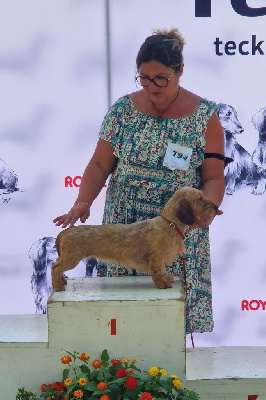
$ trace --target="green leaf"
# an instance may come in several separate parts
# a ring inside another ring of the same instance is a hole
[[[97,380],[98,377],[100,373],[100,371],[94,370],[95,371],[91,372],[91,378],[89,378],[93,381]]]
[[[90,368],[83,364],[83,365],[80,366],[80,369],[82,373],[86,374],[88,379],[90,379],[91,371],[90,373]]]
[[[87,383],[85,387],[85,389],[93,392],[97,390],[97,383],[96,381],[92,381],[88,383]]]
[[[68,376],[70,369],[64,369],[63,372],[63,379],[64,381],[67,377],[68,379]]]
[[[79,374],[76,379],[77,381],[82,378],[87,379],[88,379],[86,374],[82,373],[83,374]]]
[[[73,383],[73,384],[67,387],[67,394],[68,394],[73,390],[76,388],[76,383]]]
[[[167,391],[171,391],[173,387],[173,386],[172,382],[167,381],[163,380],[161,380],[160,383],[163,388]]]
[[[105,363],[109,361],[109,355],[107,350],[106,349],[104,350],[103,351],[101,355],[101,360],[104,364]]]

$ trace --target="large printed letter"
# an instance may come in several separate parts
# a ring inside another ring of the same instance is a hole
[[[255,17],[262,16],[266,15],[266,7],[257,8],[253,8],[248,6],[246,0],[231,0],[231,2],[232,6],[236,13],[237,13],[243,16],[250,17]]]
[[[266,15],[266,7],[262,7],[258,8],[248,6],[247,1],[245,0],[231,0],[231,4],[235,12],[243,16],[250,17],[255,17],[262,16]],[[198,17],[211,17],[211,0],[195,0],[195,16]]]
[[[211,17],[211,0],[195,0],[195,16],[198,17]]]

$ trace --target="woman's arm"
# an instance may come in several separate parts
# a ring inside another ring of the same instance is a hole
[[[212,201],[219,207],[222,202],[225,190],[224,163],[224,161],[216,158],[208,158],[203,161],[201,166],[201,170],[202,188],[204,196],[208,199]],[[214,113],[210,119],[208,123],[207,129],[205,135],[205,146],[204,153],[218,153],[224,156],[224,136],[223,129],[216,113]]]
[[[224,161],[216,158],[207,158],[202,162],[201,169],[202,189],[204,197],[210,200],[214,203],[219,207],[221,204],[224,196],[225,188],[224,165]],[[224,156],[224,136],[223,129],[216,113],[214,113],[210,119],[208,123],[207,129],[205,135],[205,146],[204,153],[218,153]],[[196,224],[193,225],[193,227],[207,227],[206,223],[202,220],[198,219]],[[217,210],[217,215],[222,215],[222,210]]]
[[[83,224],[90,215],[90,208],[93,202],[100,192],[104,185],[108,177],[115,167],[117,160],[116,156],[113,154],[114,150],[110,142],[100,139],[97,144],[95,151],[84,172],[81,183],[78,196],[73,206],[68,213],[57,217],[53,221],[58,226],[62,225],[62,229],[68,226],[72,227],[79,218]]]

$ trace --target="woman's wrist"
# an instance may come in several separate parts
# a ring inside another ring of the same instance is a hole
[[[74,204],[74,206],[87,205],[89,207],[90,207],[90,203],[83,201],[76,201]]]

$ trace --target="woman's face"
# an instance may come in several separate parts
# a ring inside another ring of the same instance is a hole
[[[167,87],[159,87],[153,82],[151,82],[147,79],[146,80],[145,84],[149,84],[149,86],[143,88],[144,92],[150,100],[156,104],[164,104],[172,100],[176,96],[178,89],[179,79],[182,74],[183,70],[183,63],[180,68],[180,69],[177,73],[170,67],[168,67],[161,63],[157,61],[149,61],[151,62],[142,63],[138,71],[138,75],[143,78],[142,81],[145,81],[145,78],[150,78],[150,79],[159,78],[155,81],[160,83],[160,78],[166,78],[167,80]]]

